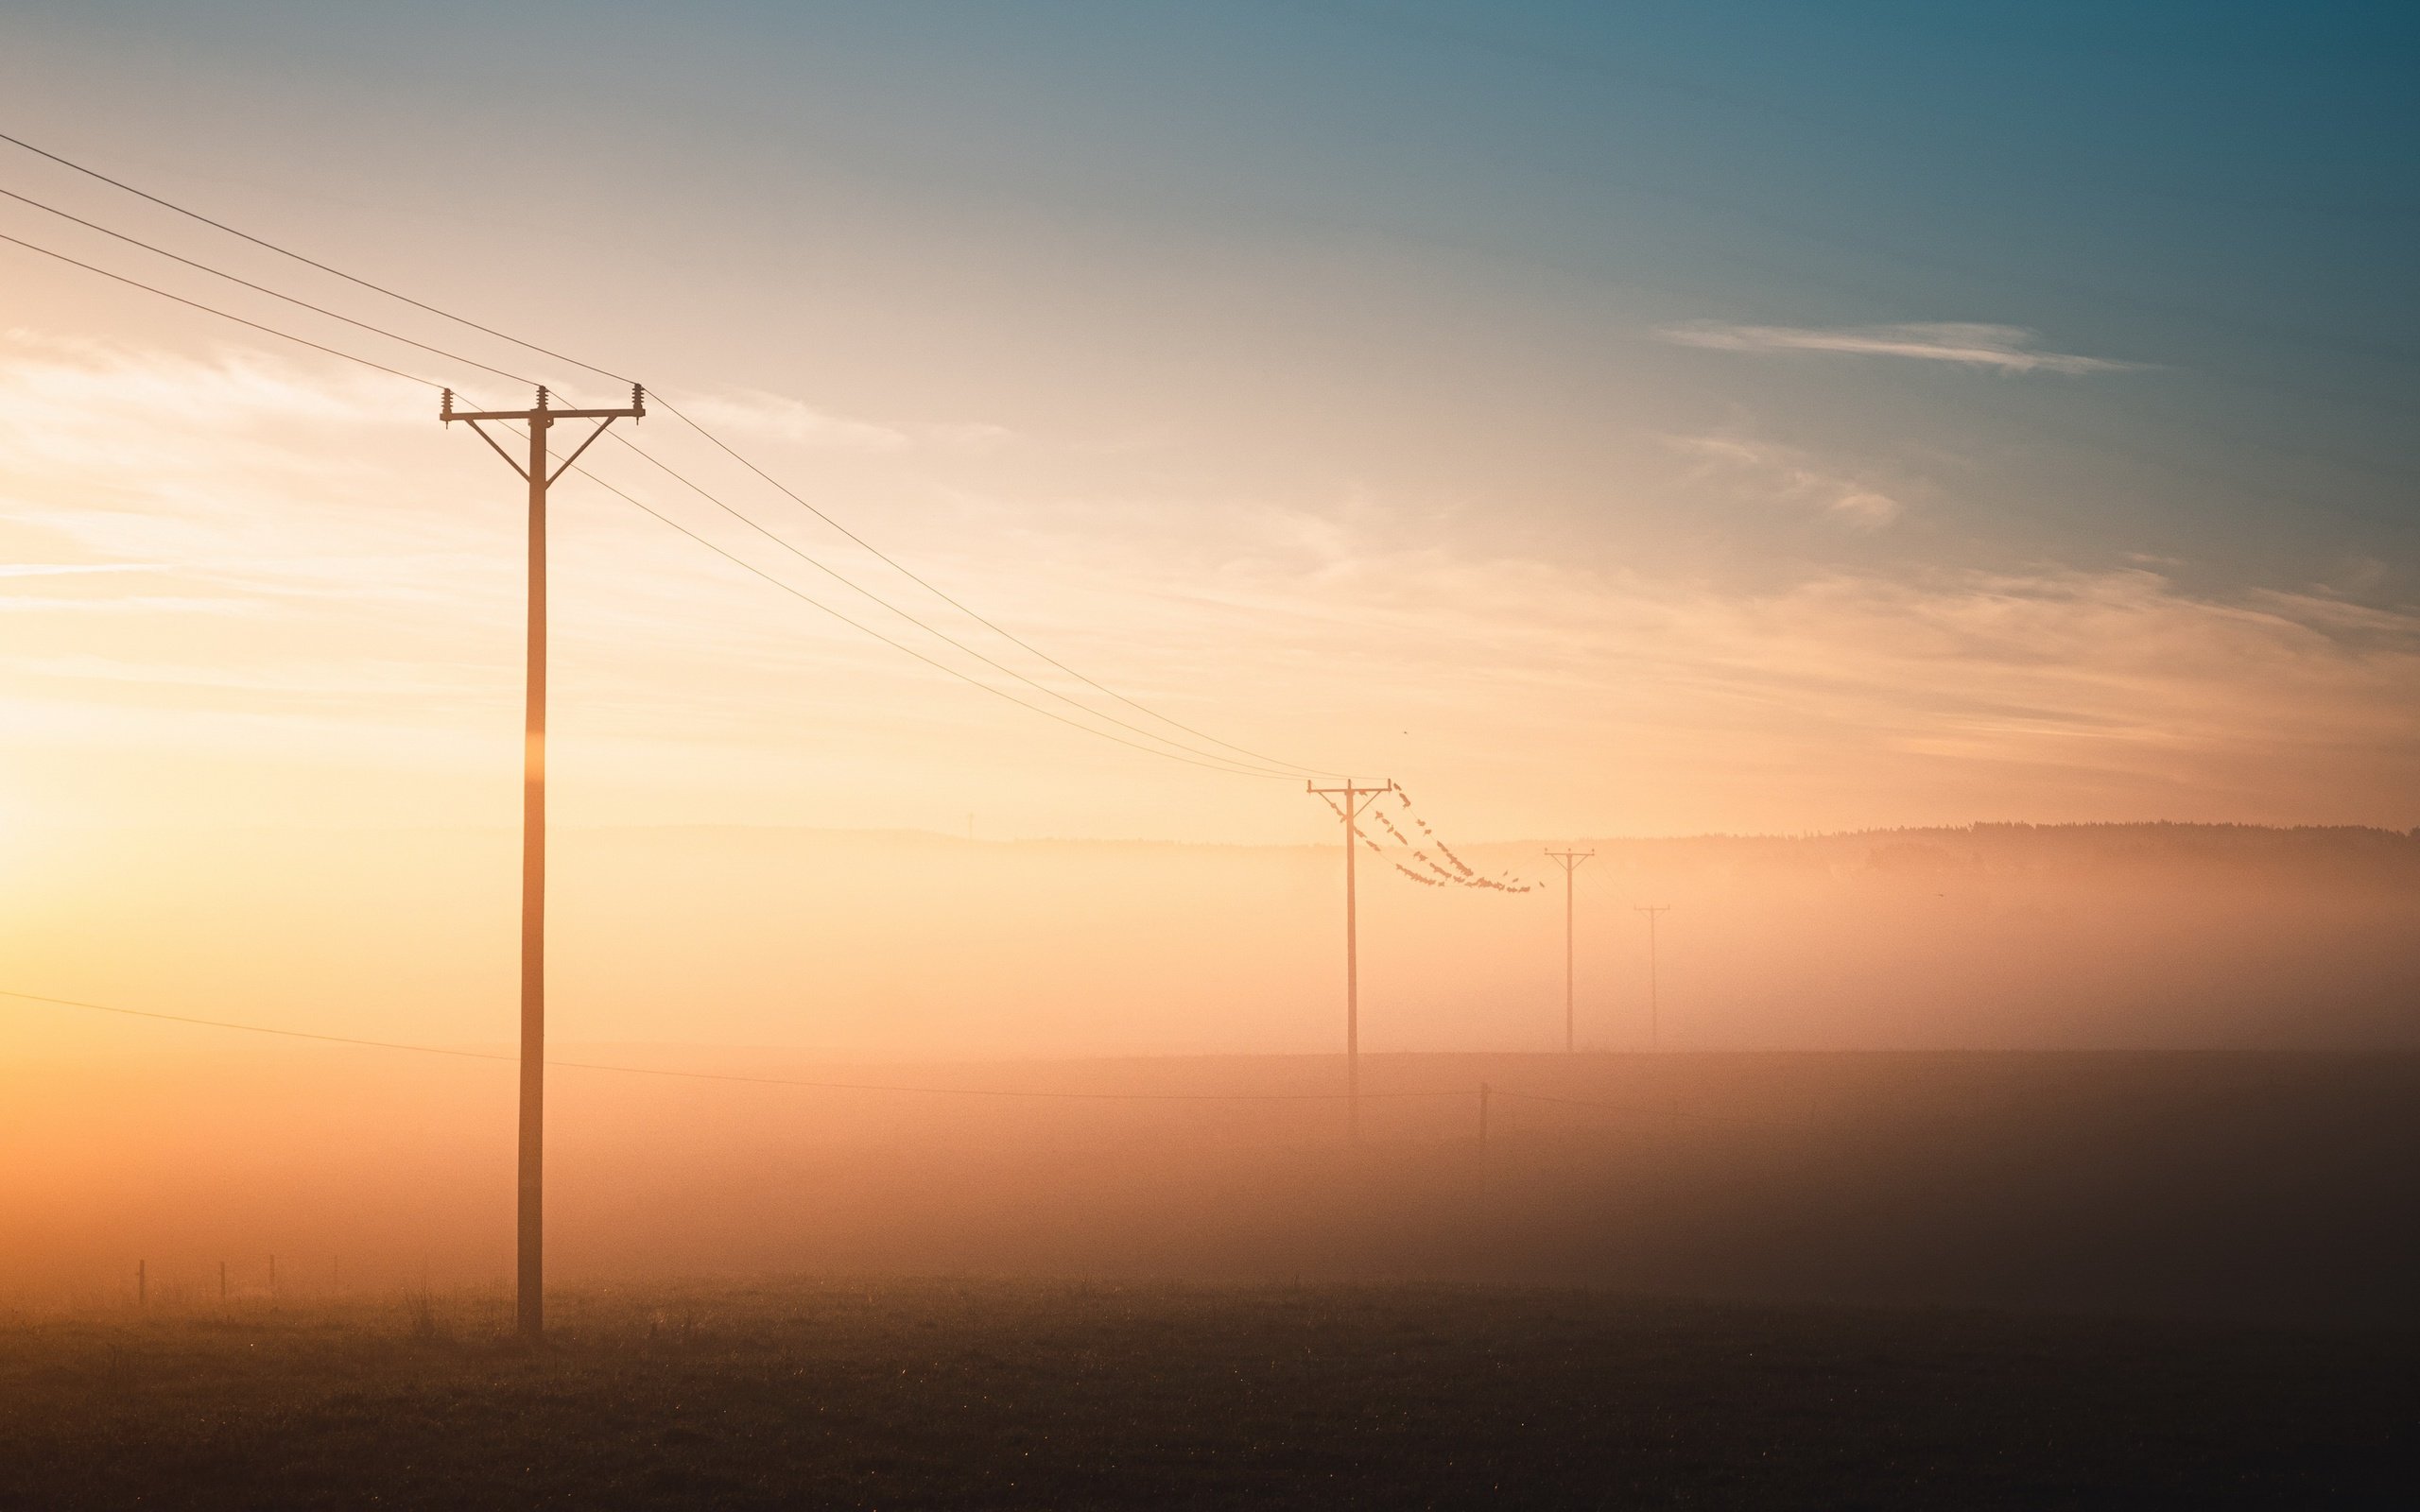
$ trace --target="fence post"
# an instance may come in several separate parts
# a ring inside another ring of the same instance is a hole
[[[1487,1082],[1481,1081],[1478,1091],[1478,1187],[1483,1196],[1487,1188],[1489,1119],[1492,1090]]]

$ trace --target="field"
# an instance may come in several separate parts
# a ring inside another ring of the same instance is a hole
[[[0,1250],[32,1283],[0,1303],[0,1506],[2411,1506],[2420,1503],[2420,1060],[2406,1055],[1369,1057],[1363,1145],[1345,1144],[1337,1104],[922,1098],[638,1077],[564,1076],[553,1198],[553,1333],[536,1352],[507,1336],[510,1079],[476,1061],[439,1083],[416,1066],[325,1087],[317,1058],[251,1083],[263,1138],[136,1084],[52,1160],[27,1109]],[[1333,1083],[1332,1057],[823,1068],[758,1061],[775,1074],[1021,1091],[1315,1091]],[[80,1150],[110,1183],[62,1163]],[[1495,1089],[1482,1141],[1476,1091]]]
[[[16,1317],[0,1328],[0,1503],[11,1507],[706,1506],[1651,1506],[2014,1507],[2411,1506],[2420,1489],[2420,1381],[2408,1334],[2239,1325],[2102,1321],[1963,1311],[1765,1308],[1646,1300],[1568,1290],[1401,1285],[1223,1286],[928,1280],[732,1282],[564,1291],[550,1344],[528,1351],[507,1339],[500,1296],[399,1297],[319,1305]]]

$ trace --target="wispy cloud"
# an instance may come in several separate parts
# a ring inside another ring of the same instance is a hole
[[[891,425],[833,414],[784,395],[750,388],[691,401],[683,407],[704,423],[749,436],[822,449],[851,451],[898,451],[921,445],[959,446],[994,444],[1011,435],[1005,427],[977,423]]]
[[[2077,374],[2135,369],[2142,364],[2040,350],[2037,334],[2023,327],[1973,322],[1915,322],[1853,327],[1821,328],[1700,322],[1660,326],[1654,334],[1667,342],[1712,350],[1754,352],[1801,352],[1910,358],[2017,372],[2042,371]]]
[[[159,571],[164,564],[138,562],[107,562],[103,563],[0,563],[0,578],[55,576]]]
[[[1860,478],[1829,470],[1797,449],[1739,436],[1706,435],[1665,437],[1667,444],[1700,460],[1700,474],[1776,503],[1812,507],[1843,524],[1861,530],[1876,530],[1898,519],[1905,507],[1901,500]]]

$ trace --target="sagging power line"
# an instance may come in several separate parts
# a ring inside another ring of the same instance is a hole
[[[1284,775],[1245,767],[1223,758],[1193,751],[1191,747],[1163,748],[1125,738],[1036,705],[877,631],[757,566],[611,484],[584,466],[573,470],[647,514],[743,569],[816,608],[853,629],[975,687],[1076,730],[1148,754],[1231,774],[1264,778]],[[1,240],[214,317],[441,392],[447,385],[153,285],[15,236],[0,233]],[[746,521],[735,509],[720,506]],[[1155,736],[1164,746],[1176,744]],[[1074,706],[1093,713],[1086,705]]]
[[[922,589],[1000,637],[1069,677],[1160,723],[1262,765],[1283,769],[1288,780],[1307,776],[1339,775],[1322,768],[1266,756],[1183,723],[1084,674],[984,615],[879,548],[782,481],[681,408],[658,395],[657,405],[831,528]],[[629,375],[563,353],[467,318],[251,233],[12,135],[0,133],[2,141],[187,218],[427,314],[620,384],[636,382]],[[525,384],[534,381],[296,299],[161,249],[23,196],[10,197],[213,274],[402,342]],[[1124,723],[1069,698],[1095,717]],[[1044,688],[1058,698],[1067,696]],[[905,617],[915,618],[886,603]]]
[[[1349,778],[1341,786],[1322,788],[1306,782],[1305,791],[1322,798],[1339,815],[1344,829],[1344,919],[1348,1108],[1348,1137],[1353,1143],[1359,1140],[1357,1017],[1357,911],[1356,866],[1359,816],[1368,803],[1397,788],[1392,778],[1379,787],[1358,786]]]
[[[638,419],[646,410],[636,384],[628,409],[558,409],[543,386],[533,409],[456,410],[452,387],[343,349],[177,294],[16,236],[0,236],[17,246],[202,312],[441,392],[441,419],[524,426],[529,459],[526,468],[482,429],[481,437],[522,473],[529,489],[528,628],[525,725],[520,1158],[520,1323],[533,1336],[543,1329],[543,1205],[544,909],[545,518],[548,487],[574,471],[702,545],[875,640],[983,690],[1091,735],[1162,757],[1236,775],[1287,779],[1318,770],[1268,758],[1163,715],[1042,652],[881,552],[675,407],[661,406],[866,551],[954,608],[1051,666],[1154,720],[1243,757],[1220,755],[1096,709],[965,644],[815,558],[627,438],[614,437],[641,458],[810,565],[959,651],[1084,714],[1142,737],[1134,741],[1028,701],[864,625],[694,531],[579,465],[580,457],[614,419]],[[1384,829],[1433,875],[1396,866],[1416,881],[1513,892],[1532,890],[1507,873],[1484,877],[1438,837],[1395,782],[1366,789],[1348,779],[1340,789],[1305,785],[1322,796],[1342,794],[1346,861],[1347,1111],[1351,1137],[1358,1141],[1357,842],[1360,814],[1381,794],[1392,792],[1442,863],[1387,821]],[[238,286],[455,364],[523,382],[519,374],[280,291],[8,190],[7,197]],[[596,373],[614,375],[341,271],[1,134],[5,140],[231,234],[446,319]],[[597,420],[597,428],[559,464],[549,459],[548,432],[558,420]]]

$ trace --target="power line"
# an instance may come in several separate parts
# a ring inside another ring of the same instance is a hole
[[[1089,706],[987,655],[877,594],[786,539],[617,433],[609,433],[607,438],[622,445],[783,549],[944,643],[1053,698],[1144,737],[1217,761],[1229,763],[1233,769],[1243,770],[1242,764],[1184,744]],[[1263,765],[1254,774],[1293,781],[1300,773]],[[594,480],[596,475],[580,469]]]
[[[0,239],[114,281],[331,355],[337,356],[432,388],[442,388],[442,385],[250,319],[108,270],[16,237],[0,232]]]
[[[318,261],[175,203],[10,135],[0,133],[1,140],[136,197],[288,258],[440,317],[574,366],[629,384],[633,380],[506,335]]]
[[[891,602],[789,541],[616,432],[608,438],[627,448],[779,546],[921,629],[959,650],[1048,696],[1138,735],[1217,761],[1240,765],[1211,751],[1201,750],[1094,708],[989,656]],[[535,380],[415,339],[372,323],[336,312],[166,249],[5,188],[0,188],[1,195],[178,263],[298,307],[489,373],[519,383],[534,385]],[[1288,771],[1272,766],[1259,774],[1291,781],[1301,770]],[[683,415],[679,417],[711,440],[717,439]],[[1204,734],[1201,738],[1232,749],[1241,749]],[[1126,701],[1113,690],[1104,688],[1100,691]],[[865,546],[862,541],[853,535],[849,538]],[[672,406],[658,400],[666,410]],[[1068,668],[1072,676],[1083,677]]]
[[[883,634],[766,571],[616,488],[584,467],[575,467],[573,471],[708,549],[866,635],[998,697],[1087,733],[1160,757],[1234,775],[1293,781],[1292,777],[1233,765],[1218,765],[1221,758],[1201,759],[1135,742],[1082,723],[1019,697]]]
[[[585,468],[576,468],[580,474],[707,548],[863,633],[975,687],[1091,735],[1160,757],[1230,774],[1291,781],[1291,777],[1229,763],[1223,758],[1201,759],[1129,740],[1029,702],[895,640],[838,611],[612,486]],[[447,386],[163,289],[2,232],[0,239],[188,307],[441,392]]]
[[[534,384],[533,380],[328,309],[166,249],[5,188],[0,188],[0,195],[123,242],[277,300],[486,372],[522,384]]]
[[[1190,727],[1149,708],[1063,663],[957,599],[869,542],[747,458],[668,401],[664,401],[662,407],[854,542],[960,611],[1054,667],[1155,719],[1232,750],[1307,775],[1322,776],[1345,775],[1262,755]]]
[[[1341,774],[1262,755],[1175,720],[1084,675],[977,611],[875,546],[767,472],[670,402],[657,397],[663,408],[809,512],[925,590],[1040,660],[1155,720],[1240,754],[1301,774],[1333,776]],[[564,354],[453,313],[245,232],[10,135],[0,132],[0,140],[159,206],[326,273],[425,312],[548,357],[622,383],[635,382],[631,377]],[[487,371],[500,370],[473,362]]]
[[[812,1090],[1057,1100],[1228,1102],[1233,1101],[1338,1101],[1353,1094],[1308,1092],[1132,1092],[961,1088],[838,1082],[550,1059],[544,1063],[556,1068],[665,1077],[790,1087]],[[1,989],[3,997],[115,1015],[320,1042],[501,1062],[515,1062],[519,1057],[510,1054],[368,1039],[174,1014]],[[1459,1090],[1398,1091],[1358,1094],[1373,1097],[1406,1098],[1466,1096],[1467,1091]]]

